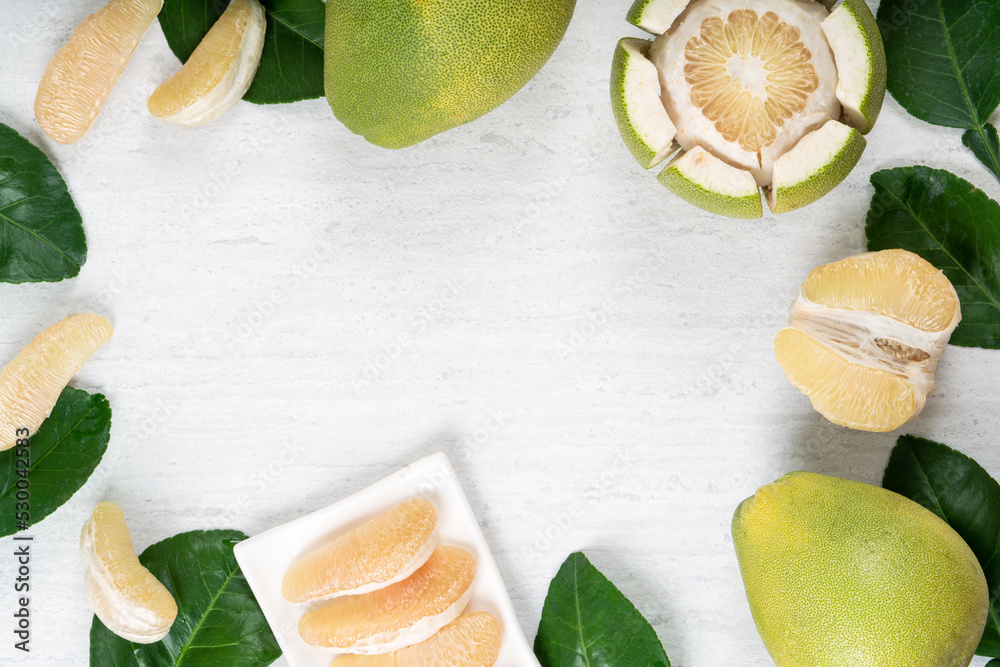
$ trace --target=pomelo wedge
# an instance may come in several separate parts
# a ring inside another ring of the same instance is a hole
[[[265,10],[258,0],[233,0],[180,70],[160,85],[149,98],[147,105],[153,115],[163,120],[185,126],[195,126],[207,123],[219,117],[235,105],[249,89],[260,63],[266,27]]]
[[[762,217],[763,211],[760,192],[756,182],[749,172],[729,165],[701,147],[696,147],[674,159],[659,175],[659,181],[679,197],[707,211],[734,218],[753,219]]]
[[[887,86],[887,72],[884,47],[874,15],[864,0],[845,0],[822,22],[822,28],[827,37],[836,60],[838,75],[837,96],[843,107],[846,122],[866,135],[875,124],[881,110]]]
[[[651,34],[658,35],[665,33],[671,26],[675,20],[687,6],[689,0],[636,0],[625,17],[630,23]]]
[[[624,38],[618,44],[612,68],[611,83],[614,115],[626,144],[642,167],[648,169],[660,163],[674,151],[676,146],[674,140],[676,129],[661,101],[661,91],[656,68],[646,57],[652,42],[633,38]]]
[[[135,553],[122,510],[115,503],[103,502],[98,504],[81,532],[80,547],[88,600],[96,615],[108,629],[128,641],[144,644],[156,642],[166,636],[177,615],[177,606],[170,592],[139,561]]]

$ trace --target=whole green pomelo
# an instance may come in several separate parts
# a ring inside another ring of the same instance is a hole
[[[731,529],[752,615],[766,647],[778,667],[964,667],[970,663],[985,626],[988,609],[988,591],[983,572],[973,552],[953,529],[932,512],[899,494],[874,486],[814,473],[795,472],[761,488],[737,508]]]
[[[503,103],[527,83],[548,60],[564,36],[577,0],[326,0],[325,92],[333,112],[350,130],[385,148],[403,148],[475,119]]]

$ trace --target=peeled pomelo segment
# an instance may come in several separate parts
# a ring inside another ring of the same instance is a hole
[[[690,0],[635,0],[627,15],[627,20],[634,25],[651,34],[659,35],[668,31],[675,20],[681,14],[688,4]]]
[[[818,200],[827,194],[843,181],[858,163],[866,146],[866,140],[858,130],[836,121],[831,120],[818,129],[808,134],[793,148],[774,163],[771,187],[767,191],[768,205],[774,213],[784,213],[799,209]]]
[[[153,115],[163,120],[186,126],[202,125],[217,118],[234,106],[244,95],[251,85],[260,63],[266,27],[265,10],[258,0],[233,0],[180,70],[160,85],[149,98],[147,105]]]
[[[753,219],[762,217],[763,211],[759,189],[753,176],[748,172],[728,164],[699,146],[671,161],[658,177],[661,183],[682,199],[707,211],[734,218]]]
[[[139,561],[135,553],[122,510],[114,503],[100,502],[81,531],[80,548],[88,600],[96,615],[108,629],[128,641],[145,644],[155,642],[165,637],[177,616],[177,606],[170,592]]]
[[[926,332],[942,332],[948,329],[954,329],[961,317],[959,300],[956,291],[944,273],[915,253],[897,249],[862,254],[824,265],[812,271],[802,286],[802,293],[810,301],[827,307],[879,313]]]
[[[74,143],[87,132],[100,112],[111,90],[127,64],[135,48],[161,9],[163,0],[111,0],[108,4],[79,24],[72,34],[68,43],[58,51],[48,65],[40,83],[35,100],[35,115],[44,132],[55,141],[65,144]]]
[[[814,408],[833,423],[860,430],[882,432],[892,431],[909,421],[922,407],[914,390],[906,380],[891,373],[852,363],[803,333],[791,328],[785,328],[777,334],[774,344],[777,359],[791,382],[801,391],[809,397]]]
[[[90,314],[76,314],[46,329],[21,350],[0,372],[0,451],[14,447],[17,439],[25,437],[23,431],[18,435],[18,429],[26,429],[33,435],[49,415],[62,391],[90,357],[109,340],[113,332],[112,326],[105,318]]]
[[[842,106],[847,123],[865,135],[869,132],[878,118],[884,99],[887,80],[887,72],[884,45],[874,16],[864,0],[846,0],[822,22],[822,28],[827,37],[836,60],[838,75],[837,96]]]
[[[438,541],[438,515],[433,505],[426,500],[418,499],[400,505],[371,521],[309,553],[292,565],[283,577],[282,594],[291,602],[304,602],[315,598],[367,593],[404,580],[428,561]]]
[[[484,612],[477,612],[462,616],[426,641],[387,654],[367,656],[346,655],[335,659],[331,667],[493,667],[501,649],[502,635],[500,624],[492,615]]]
[[[425,564],[406,580],[367,594],[340,598],[303,616],[299,624],[300,637],[310,645],[334,648],[354,654],[384,654],[427,640],[443,627],[458,618],[471,598],[476,566],[474,557],[466,550],[455,547],[437,547]]]
[[[641,165],[647,169],[657,165],[669,156],[676,148],[674,140],[676,130],[661,100],[661,90],[656,67],[646,58],[652,42],[633,38],[623,38],[618,44],[613,62],[611,82],[613,111],[621,134],[627,146]]]

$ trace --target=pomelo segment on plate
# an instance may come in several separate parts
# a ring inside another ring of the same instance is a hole
[[[700,173],[707,180],[693,183],[695,190],[717,191],[713,184],[730,179],[729,168],[750,173],[757,187],[773,194],[767,199],[774,213],[791,211],[818,200],[841,182],[856,165],[866,144],[859,136],[869,131],[876,120],[885,92],[885,58],[881,38],[871,12],[863,0],[850,0],[832,13],[817,0],[692,0],[683,4],[673,0],[637,0],[628,15],[629,21],[658,36],[647,50],[640,40],[626,39],[615,54],[612,77],[612,103],[623,139],[644,168],[664,149],[666,121],[660,119],[660,106],[675,130],[674,138],[683,153],[701,149],[719,160]],[[744,201],[728,206],[719,203],[718,196],[687,199],[694,204],[715,213],[748,217],[745,191],[740,188],[730,195]],[[652,63],[660,83],[659,100],[653,101],[644,62]],[[847,142],[830,122],[855,130]],[[626,63],[643,75],[622,76],[630,71]],[[660,177],[666,185],[674,181]]]
[[[93,610],[104,625],[117,635],[131,642],[146,644],[158,641],[167,635],[177,615],[177,606],[170,592],[139,561],[135,553],[122,510],[118,505],[108,502],[97,503],[90,519],[84,525],[80,538],[80,546],[87,596]]]
[[[633,38],[623,38],[618,44],[613,62],[611,83],[614,114],[623,138],[634,156],[644,168],[650,168],[660,163],[674,151],[676,146],[674,139],[676,129],[660,100],[661,92],[657,70],[647,57],[651,42]]]
[[[389,148],[402,148],[478,118],[506,101],[531,80],[552,55],[565,33],[575,8],[574,0],[339,0],[326,4],[325,86],[327,99],[336,117],[349,129],[374,144]]]
[[[87,360],[111,338],[113,331],[112,325],[105,318],[91,314],[75,314],[43,331],[18,353],[0,372],[0,451],[14,447],[19,436],[18,429],[26,429],[33,435],[52,411],[62,391],[73,377],[80,371]]]
[[[69,144],[80,139],[89,129],[100,112],[111,90],[127,64],[138,43],[160,11],[163,0],[111,0],[108,4],[87,18],[77,26],[66,45],[58,51],[48,65],[40,83],[35,100],[35,116],[44,132],[58,143]]]
[[[418,499],[400,505],[346,534],[338,537],[304,556],[291,566],[284,576],[282,584],[282,595],[291,602],[304,602],[315,598],[362,594],[377,590],[406,579],[427,561],[438,541],[438,515],[433,505],[426,500]]]
[[[947,276],[920,257],[905,250],[887,250],[859,255],[819,267],[810,274],[790,308],[789,327],[779,331],[774,344],[777,358],[790,381],[810,398],[815,409],[832,422],[856,429],[870,431],[893,431],[923,411],[927,397],[934,391],[936,368],[951,335],[961,319],[959,299]]]
[[[147,102],[148,110],[159,119],[186,126],[198,126],[214,120],[234,106],[249,89],[260,63],[266,29],[265,10],[258,0],[233,0],[179,71],[157,87]]]
[[[466,549],[438,546],[423,566],[407,579],[367,594],[340,598],[303,616],[299,624],[299,634],[306,643],[357,654],[377,654],[388,653],[427,640],[445,626],[459,617],[471,598],[476,569],[475,558]]]
[[[490,613],[477,612],[463,615],[426,641],[387,654],[367,656],[345,655],[334,660],[332,667],[493,667],[501,649],[502,633],[500,624]]]

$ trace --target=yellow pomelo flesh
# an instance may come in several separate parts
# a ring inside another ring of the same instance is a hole
[[[156,89],[146,104],[153,115],[164,120],[187,126],[200,125],[215,119],[233,106],[245,93],[252,81],[260,62],[266,25],[264,11],[258,0],[234,0],[210,30],[181,69]]]
[[[157,15],[162,5],[162,0],[111,0],[107,5],[80,23],[65,46],[60,49],[49,63],[41,80],[35,101],[35,116],[43,130],[51,138],[59,143],[70,144],[81,138],[92,125],[141,38]]]
[[[852,363],[795,329],[787,328],[778,332],[774,344],[777,360],[792,383],[810,399],[814,408],[832,422],[854,429],[879,432],[891,431],[903,425],[916,414],[917,402],[913,388],[904,379],[887,372]]]
[[[368,523],[314,550],[292,565],[283,577],[282,592],[285,598],[293,602],[302,602],[319,597],[370,592],[405,579],[425,563],[430,556],[437,541],[437,511],[427,500],[417,499],[400,505]]]
[[[977,558],[959,535],[936,515],[907,498],[878,487],[812,473],[795,472],[761,488],[737,508],[732,525],[732,533],[751,612],[764,643],[778,667],[964,667],[969,664],[986,624],[989,591]]]
[[[368,656],[346,655],[334,660],[332,667],[493,667],[500,651],[502,636],[500,625],[492,615],[484,612],[466,614],[442,629],[439,633],[424,642],[388,654]]]
[[[803,284],[804,293],[812,301],[829,307],[874,312],[890,317],[925,331],[938,332],[950,327],[959,309],[958,296],[944,273],[916,254],[904,250],[894,249],[873,253],[867,253],[824,265],[814,270]]]
[[[18,429],[27,429],[33,435],[50,413],[62,391],[90,357],[111,338],[113,328],[105,318],[90,314],[76,314],[47,329],[33,339],[0,373],[0,451],[13,448],[18,437]]]
[[[96,615],[109,630],[130,641],[138,643],[151,643],[162,639],[168,632],[177,614],[177,606],[169,591],[140,563],[135,553],[122,510],[115,503],[103,502],[97,504],[91,517],[84,526],[80,539],[81,556],[88,599]]]
[[[340,598],[303,616],[299,624],[300,637],[308,644],[339,649],[350,653],[367,654],[388,653],[428,639],[444,626],[458,618],[471,596],[476,566],[474,557],[466,550],[455,547],[437,547],[425,565],[406,580],[367,594]]]
[[[420,0],[341,0],[327,3],[325,65],[326,95],[334,114],[352,131],[379,146],[399,149],[475,119],[498,106],[519,90],[540,70],[559,44],[572,16],[576,0]]]

